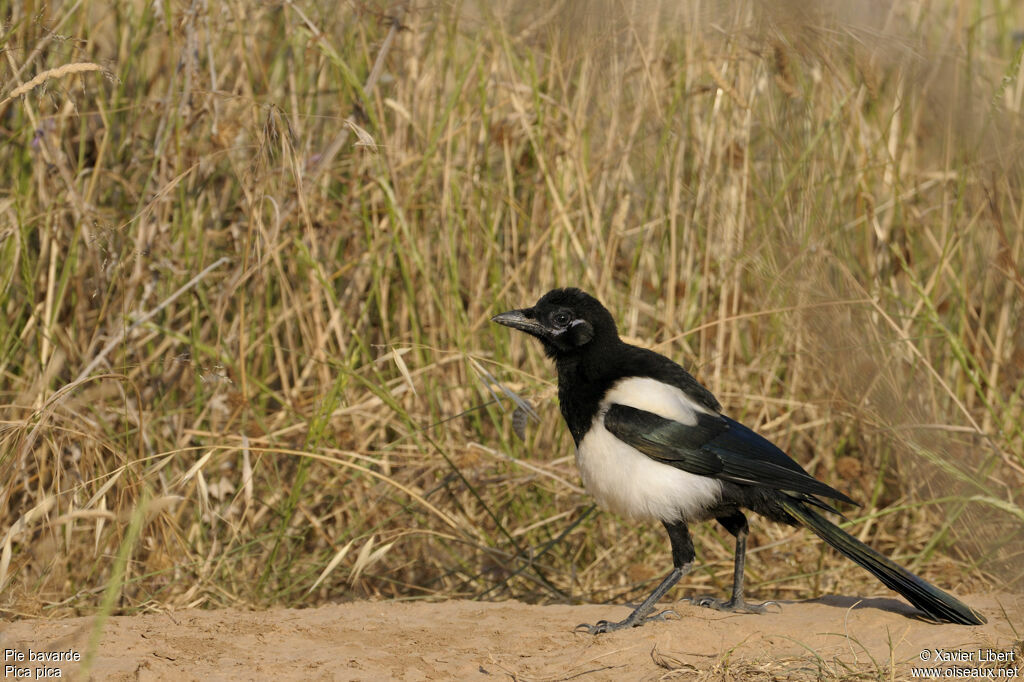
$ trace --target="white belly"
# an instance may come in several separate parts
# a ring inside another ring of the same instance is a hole
[[[603,426],[604,415],[611,404],[624,404],[648,411],[687,424],[696,424],[695,411],[709,411],[685,396],[682,391],[647,378],[631,378],[617,383],[606,395],[590,429],[581,441],[576,454],[576,461],[585,489],[605,508],[636,519],[671,521],[703,519],[703,511],[721,500],[721,484],[718,480],[689,473],[654,460],[618,439]]]

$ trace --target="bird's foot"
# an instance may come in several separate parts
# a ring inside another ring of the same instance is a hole
[[[689,600],[692,604],[703,607],[710,608],[720,611],[734,613],[741,613],[762,614],[767,613],[767,606],[774,606],[781,611],[781,605],[777,602],[773,601],[769,601],[759,604],[749,603],[742,599],[733,598],[728,600],[724,600],[714,597],[707,596],[691,598]]]
[[[611,622],[604,620],[600,620],[596,624],[592,625],[584,623],[577,626],[574,630],[578,632],[584,632],[594,635],[642,626],[648,622],[668,620],[669,613],[676,618],[680,617],[674,610],[668,609],[653,615],[640,617],[635,617],[635,613],[623,620],[618,622]]]

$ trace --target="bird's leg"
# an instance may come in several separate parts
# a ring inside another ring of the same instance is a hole
[[[669,609],[650,616],[662,597],[678,582],[681,577],[690,571],[695,555],[693,544],[686,524],[683,520],[670,523],[664,522],[671,543],[673,562],[673,569],[649,596],[624,620],[617,622],[602,620],[593,625],[581,624],[576,627],[576,631],[583,631],[592,635],[640,626],[650,621],[665,620],[667,614],[675,612]]]
[[[747,520],[742,513],[738,511],[731,515],[716,518],[736,539],[734,566],[734,578],[731,598],[727,601],[712,597],[691,598],[693,604],[722,611],[742,613],[765,613],[769,605],[780,606],[775,602],[767,602],[760,604],[754,604],[746,602],[743,595],[744,570],[748,527]]]

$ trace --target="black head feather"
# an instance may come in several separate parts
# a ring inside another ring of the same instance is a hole
[[[531,334],[542,342],[547,355],[555,360],[558,375],[560,408],[577,443],[591,423],[603,394],[620,379],[633,376],[652,377],[677,387],[710,410],[719,411],[720,405],[713,395],[683,368],[669,359],[652,351],[627,344],[620,339],[614,319],[607,309],[594,297],[577,288],[562,288],[548,291],[533,307],[509,311],[493,317],[493,321]]]
[[[496,322],[526,332],[541,340],[548,356],[557,358],[582,352],[591,345],[618,340],[618,334],[614,319],[598,300],[577,288],[553,289],[539,299],[533,307],[500,314],[492,318]]]

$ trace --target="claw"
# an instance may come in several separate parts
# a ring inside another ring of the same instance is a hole
[[[667,621],[669,614],[679,620],[679,614],[672,609],[667,609],[656,614],[636,619],[630,617],[618,622],[610,622],[606,620],[600,620],[595,625],[591,625],[584,623],[577,625],[573,630],[577,632],[585,632],[592,635],[602,634],[615,631],[634,627],[638,627],[652,621]]]
[[[688,599],[692,604],[703,607],[725,612],[736,613],[763,614],[767,612],[767,607],[773,605],[777,607],[781,613],[781,605],[774,601],[768,601],[761,604],[750,603],[743,600],[730,599],[726,601],[713,597],[705,596],[706,597],[692,598]]]
[[[647,617],[640,623],[637,625],[650,621],[667,621],[670,614],[675,619],[682,619],[674,609],[667,609],[656,614]]]
[[[581,623],[574,628],[574,632],[585,632],[592,635],[602,634],[609,631],[609,626],[614,625],[605,620],[599,620],[596,624],[592,625],[585,623]]]

